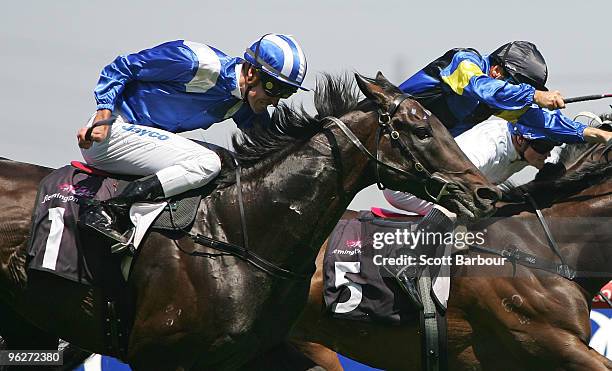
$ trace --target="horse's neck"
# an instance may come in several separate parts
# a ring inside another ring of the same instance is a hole
[[[612,214],[612,209],[609,183],[603,183],[584,190],[564,201],[552,205],[549,210],[545,212],[546,219],[553,229],[553,236],[560,245],[562,255],[569,266],[580,272],[583,277],[577,280],[588,291],[592,293],[599,290],[603,284],[612,279],[612,268],[609,264],[612,260],[612,249],[609,248],[612,243],[612,236],[610,232],[610,225]]]
[[[328,130],[316,135],[289,155],[279,159],[265,168],[255,171],[260,175],[257,179],[247,176],[243,179],[242,188],[249,241],[249,248],[278,264],[302,270],[308,265],[312,265],[320,246],[329,234],[356,193],[372,182],[365,173],[367,159],[333,126]],[[215,209],[214,221],[209,220],[206,228],[211,235],[242,245],[242,238],[236,185],[220,191],[220,196],[209,200],[207,207]],[[361,135],[355,126],[354,131],[365,143],[367,132],[361,128]],[[346,122],[350,128],[352,122]]]

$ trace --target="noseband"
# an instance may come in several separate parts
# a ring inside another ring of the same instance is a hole
[[[324,118],[337,125],[348,139],[363,153],[376,163],[376,175],[378,188],[382,190],[388,188],[381,182],[379,171],[379,165],[423,184],[424,191],[433,202],[438,203],[442,197],[449,194],[447,189],[448,185],[452,183],[442,178],[441,176],[432,174],[418,161],[391,122],[394,115],[399,107],[406,99],[411,98],[409,94],[402,94],[394,99],[386,112],[381,109],[378,110],[378,127],[376,133],[376,155],[371,154],[369,150],[364,146],[356,136],[340,119],[331,116]],[[415,172],[424,174],[425,178],[383,162],[379,158],[380,151],[379,150],[381,133],[388,135],[391,141],[399,146],[400,150],[412,163],[412,167]],[[436,184],[440,186],[437,196],[432,195],[428,187]]]

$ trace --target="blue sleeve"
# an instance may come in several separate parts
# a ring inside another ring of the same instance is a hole
[[[543,108],[541,108],[534,104],[518,119],[517,123],[530,128],[535,132],[556,141],[564,143],[580,143],[584,142],[583,132],[587,125],[572,120],[563,114],[558,110],[553,111]]]
[[[98,109],[113,109],[118,98],[122,93],[126,85],[131,81],[174,81],[182,83],[187,83],[192,79],[197,67],[197,60],[193,52],[181,40],[161,44],[153,48],[144,50],[137,53],[118,57],[110,64],[103,68],[97,85],[94,91]]]
[[[241,107],[232,117],[237,126],[240,130],[251,129],[254,125],[258,125],[269,126],[271,123],[271,119],[267,111],[260,114],[257,114],[252,111],[248,104],[243,104]]]
[[[490,107],[502,110],[519,110],[530,105],[533,101],[533,97],[535,92],[535,88],[527,84],[521,84],[517,85],[492,78],[488,76],[483,75],[470,79],[470,83],[466,88],[466,95],[472,95],[482,101]]]
[[[445,83],[456,93],[459,95],[471,97],[483,102],[492,108],[496,108],[502,110],[519,110],[531,104],[533,100],[533,96],[535,92],[535,88],[527,84],[522,84],[516,85],[500,80],[495,79],[488,76],[487,64],[483,58],[472,52],[457,52],[449,65],[441,71],[440,76]]]

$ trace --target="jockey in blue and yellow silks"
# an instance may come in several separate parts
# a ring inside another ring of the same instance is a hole
[[[458,140],[463,142],[463,150],[475,164],[499,180],[508,176],[516,163],[511,168],[509,163],[531,159],[532,164],[541,164],[554,146],[559,143],[594,142],[612,142],[612,133],[597,129],[572,120],[558,111],[565,106],[562,96],[558,91],[549,92],[545,86],[549,71],[543,57],[534,44],[523,41],[516,41],[504,45],[489,55],[482,55],[474,49],[452,49],[403,82],[399,88],[404,92],[410,94],[441,121],[454,136],[458,136],[492,116],[497,116],[507,121],[484,123]],[[418,225],[416,230],[452,231],[456,217],[439,205],[432,205],[411,195],[400,192],[387,191],[385,196],[394,206],[412,211],[423,211],[424,217]],[[416,307],[422,308],[420,293],[415,284],[425,267],[421,265],[388,265],[384,268],[393,275]],[[423,256],[431,257],[439,246],[433,243],[421,242],[411,247],[412,254],[418,259]],[[401,253],[400,249],[389,252],[392,258]],[[501,170],[498,166],[507,166]],[[420,210],[414,209],[415,204]]]
[[[401,90],[412,95],[439,118],[455,137],[491,116],[497,116],[515,124],[523,125],[553,140],[566,143],[585,142],[606,142],[612,138],[612,134],[574,121],[562,114],[558,109],[564,107],[563,98],[558,91],[548,92],[545,86],[548,75],[547,67],[543,57],[534,44],[523,41],[516,41],[504,45],[489,55],[482,55],[474,49],[452,49],[403,82],[400,86]]]

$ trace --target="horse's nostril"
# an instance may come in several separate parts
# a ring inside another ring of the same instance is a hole
[[[476,190],[477,195],[480,199],[484,199],[489,200],[495,202],[499,200],[501,195],[500,196],[500,191],[495,187],[496,188],[485,187],[481,187]]]

